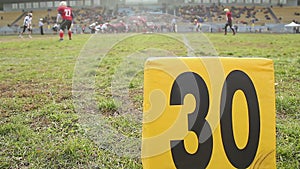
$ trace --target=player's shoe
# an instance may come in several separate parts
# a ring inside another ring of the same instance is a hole
[[[60,42],[64,40],[62,39],[61,37],[59,40]]]
[[[31,39],[33,37],[30,35],[27,36]]]
[[[19,38],[23,38],[23,37],[20,33]]]

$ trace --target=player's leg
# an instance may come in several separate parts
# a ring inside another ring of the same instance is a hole
[[[59,34],[60,40],[61,42],[63,40],[64,36],[64,31],[67,27],[66,23],[67,25],[66,20],[63,20],[60,26]]]
[[[71,29],[72,23],[71,21],[68,21],[67,29],[68,31],[69,40],[72,40],[72,33]]]
[[[62,28],[60,28],[59,33],[60,40],[63,40],[64,36],[64,29]]]
[[[232,30],[233,34],[234,35],[235,35],[235,31],[232,25],[232,21],[230,24],[230,29]]]
[[[234,28],[231,27],[231,29],[233,33],[234,36],[236,33],[234,29]]]
[[[63,40],[64,36],[64,31],[65,30],[61,29],[60,28],[59,33],[60,40]]]
[[[68,31],[69,40],[72,40],[72,32],[70,28]]]
[[[224,35],[227,35],[227,27],[230,25],[227,23],[226,22],[225,26],[224,30],[225,28],[224,32],[225,30]]]
[[[27,30],[28,32],[28,37],[31,38],[32,38],[31,33],[32,35],[32,28],[30,27],[29,26]]]
[[[27,28],[28,27],[24,25],[23,28],[23,29],[19,36],[21,38],[23,38],[23,35]]]

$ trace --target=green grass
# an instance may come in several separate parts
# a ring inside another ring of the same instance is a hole
[[[95,56],[95,60],[90,62],[90,69],[83,72],[85,77],[94,77],[95,84],[94,88],[96,105],[96,110],[103,113],[101,118],[125,137],[141,139],[141,128],[140,117],[136,113],[142,112],[143,74],[139,67],[140,61],[135,62],[135,56],[159,55],[157,54],[184,56],[188,55],[188,51],[184,48],[182,42],[166,35],[150,34],[142,34],[121,40],[123,35],[102,35],[94,37],[87,35],[74,35],[73,41],[66,41],[59,43],[57,36],[35,36],[31,39],[19,39],[13,36],[0,36],[0,149],[0,168],[120,168],[133,169],[142,168],[140,157],[122,157],[106,149],[103,145],[99,146],[90,136],[94,134],[87,134],[88,128],[81,123],[81,117],[73,100],[72,87],[76,63],[79,57],[85,58],[90,55],[84,49],[90,48]],[[276,88],[277,140],[277,168],[299,168],[300,164],[300,96],[300,51],[299,47],[300,39],[297,35],[285,34],[239,34],[235,36],[225,36],[221,34],[205,34],[220,56],[245,57],[261,57],[274,59]],[[119,78],[128,82],[128,94],[132,103],[127,105],[129,109],[122,109],[122,103],[117,102],[111,97],[119,97],[112,94],[112,90],[117,90],[113,84]],[[104,45],[103,37],[106,41],[115,40],[114,47]],[[136,67],[136,71],[119,71],[128,66]],[[215,55],[210,49],[209,52],[195,51],[204,55]],[[102,50],[106,50],[106,56],[101,56]],[[185,36],[201,36],[195,33]],[[132,108],[137,111],[131,112]]]
[[[209,34],[208,36],[213,42],[220,56],[234,56],[241,57],[245,56],[254,57],[262,57],[269,58],[274,60],[275,77],[276,87],[276,108],[277,120],[276,124],[277,134],[277,168],[299,168],[300,166],[300,124],[300,83],[299,79],[300,75],[300,50],[297,44],[299,44],[300,40],[297,36],[290,34],[241,34],[235,37],[221,38],[216,34]]]

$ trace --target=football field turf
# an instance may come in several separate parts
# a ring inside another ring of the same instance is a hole
[[[25,36],[21,39],[16,36],[0,36],[0,164],[0,168],[117,168],[135,169],[142,168],[141,160],[139,155],[142,129],[143,85],[143,63],[148,56],[190,56],[255,57],[272,59],[274,61],[275,77],[276,112],[276,153],[277,168],[299,168],[300,164],[300,64],[300,40],[299,35],[291,34],[239,34],[235,36],[218,33],[212,34],[191,33],[179,34],[171,33],[169,34],[74,34],[72,40],[67,40],[67,34],[64,41],[58,42],[58,35],[33,35],[32,40]],[[122,95],[122,88],[117,88],[125,83],[125,96]],[[98,116],[92,116],[95,112],[101,114],[101,121],[98,121]],[[81,112],[88,112],[89,116],[85,116]],[[123,139],[130,145],[124,145]],[[112,136],[106,139],[105,134]],[[118,99],[126,103],[121,104]],[[112,130],[117,133],[108,133]],[[107,133],[98,131],[108,131]]]

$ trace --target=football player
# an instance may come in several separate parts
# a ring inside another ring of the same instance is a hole
[[[58,13],[57,15],[57,19],[56,21],[58,24],[61,19],[62,21],[60,23],[60,28],[59,33],[60,41],[62,41],[64,37],[64,34],[65,28],[68,32],[69,40],[73,39],[72,38],[72,33],[71,28],[73,20],[73,14],[72,9],[69,5],[68,7],[66,1],[61,1],[58,8],[57,9]]]
[[[21,38],[23,38],[23,35],[26,30],[28,31],[28,34],[29,38],[33,38],[31,37],[32,31],[32,13],[30,12],[31,13],[27,13],[29,14],[25,16],[23,23],[23,29],[19,36]]]
[[[226,18],[225,31],[224,35],[227,35],[227,27],[231,27],[230,28],[232,31],[234,36],[236,32],[235,31],[232,24],[233,18],[232,19],[232,14],[228,8],[224,9],[224,10],[226,13]]]

